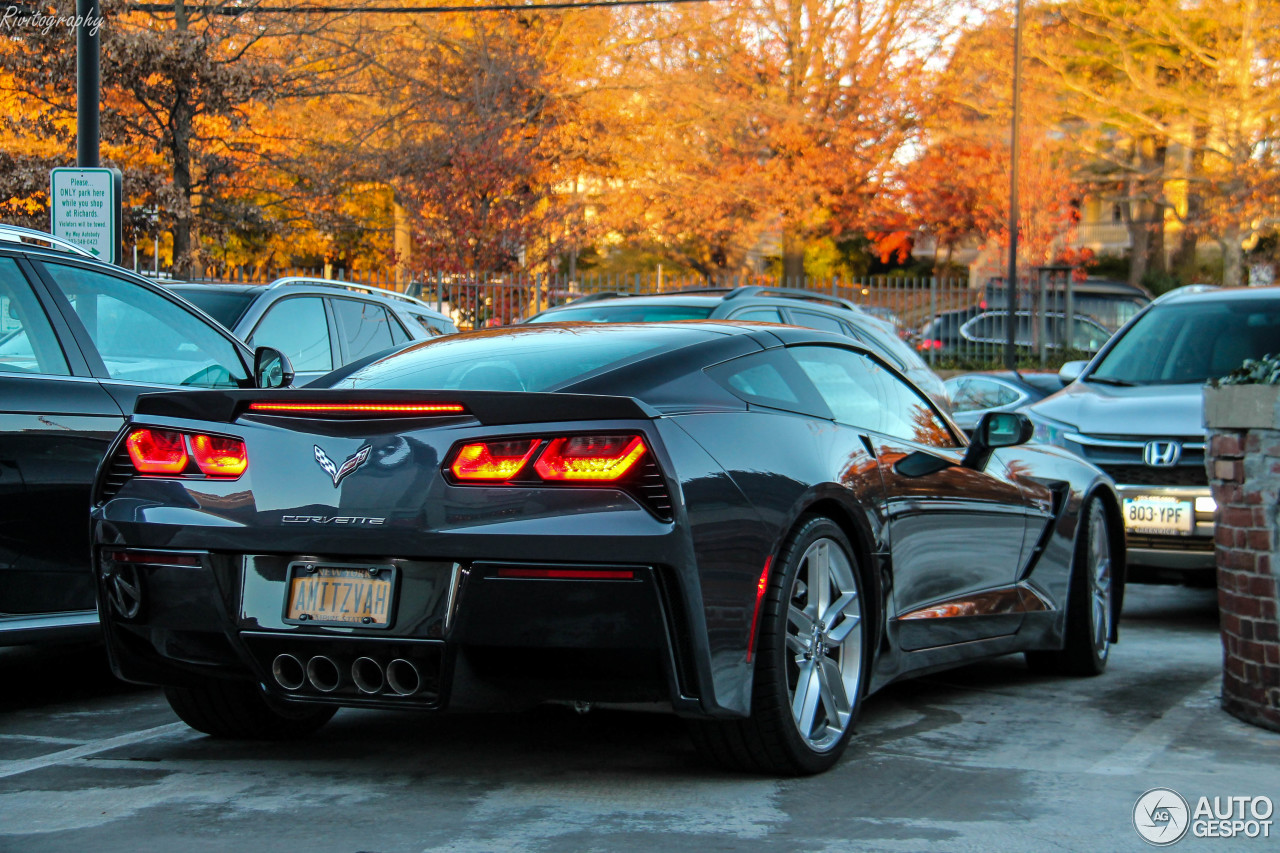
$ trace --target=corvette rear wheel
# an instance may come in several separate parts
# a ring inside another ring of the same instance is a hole
[[[1090,498],[1082,514],[1083,529],[1079,533],[1069,590],[1064,647],[1059,651],[1027,651],[1026,656],[1029,666],[1036,671],[1085,676],[1099,675],[1105,670],[1109,654],[1114,608],[1114,568],[1111,549],[1110,529],[1105,506],[1097,497]]]
[[[192,728],[217,738],[256,740],[279,740],[311,734],[329,721],[336,712],[336,707],[282,702],[269,699],[256,685],[249,682],[211,680],[199,687],[164,687],[165,696],[175,713]]]
[[[834,765],[848,744],[864,690],[867,645],[862,582],[848,539],[838,525],[823,516],[804,519],[781,552],[761,610],[751,717],[740,721],[697,721],[693,727],[694,740],[701,751],[715,762],[736,769],[791,775],[818,774]]]

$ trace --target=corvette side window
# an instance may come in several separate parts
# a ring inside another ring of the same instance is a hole
[[[708,375],[736,396],[748,403],[830,419],[832,415],[809,381],[790,359],[778,348],[745,356],[707,369]]]
[[[836,347],[809,345],[792,347],[787,350],[816,388],[839,422],[936,447],[956,447],[957,443],[947,427],[924,398],[879,363],[860,353]]]

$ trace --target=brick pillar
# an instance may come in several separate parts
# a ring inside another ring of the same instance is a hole
[[[1221,632],[1224,656],[1222,699],[1224,709],[1240,719],[1280,732],[1280,617],[1278,613],[1277,578],[1280,574],[1277,499],[1280,494],[1280,430],[1259,428],[1240,429],[1214,428],[1211,416],[1206,467],[1217,505],[1215,541]]]

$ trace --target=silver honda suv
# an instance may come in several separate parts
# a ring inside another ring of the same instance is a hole
[[[1132,580],[1203,580],[1214,566],[1213,527],[1215,506],[1206,475],[1203,388],[1207,380],[1223,376],[1248,359],[1280,352],[1280,288],[1186,289],[1159,298],[1123,327],[1091,361],[1067,363],[1060,374],[1067,385],[1063,390],[1024,409],[1034,422],[1036,440],[1068,448],[1112,475],[1122,500]]]

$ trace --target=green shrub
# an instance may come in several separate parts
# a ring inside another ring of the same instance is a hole
[[[1215,382],[1211,380],[1210,384],[1227,385],[1258,384],[1276,385],[1280,383],[1280,355],[1269,354],[1260,359],[1246,359],[1240,367]]]

